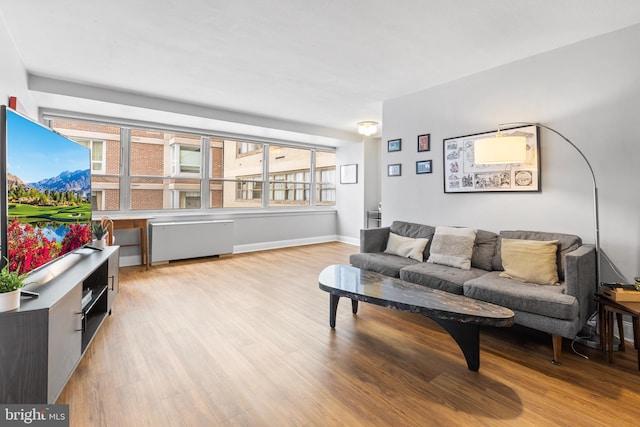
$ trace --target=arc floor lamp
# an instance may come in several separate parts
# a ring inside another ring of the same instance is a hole
[[[599,227],[599,215],[598,190],[595,175],[592,167],[589,161],[585,155],[575,144],[562,134],[556,130],[540,123],[526,122],[513,122],[509,123],[503,123],[498,125],[498,131],[495,137],[477,140],[474,146],[474,158],[476,163],[481,164],[512,163],[523,163],[526,153],[526,137],[522,136],[502,136],[501,129],[512,126],[537,126],[550,131],[557,135],[577,151],[585,162],[591,175],[593,187],[593,198],[595,229],[596,269],[596,275],[597,279],[596,290],[601,282],[601,257]]]

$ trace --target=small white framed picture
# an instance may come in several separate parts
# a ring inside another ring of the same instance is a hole
[[[388,167],[388,176],[401,176],[401,164],[389,164]]]

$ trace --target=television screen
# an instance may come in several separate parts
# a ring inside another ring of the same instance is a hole
[[[2,144],[4,164],[2,189],[4,206],[3,211],[2,255],[7,258],[10,270],[24,273],[32,271],[91,242],[90,167],[90,153],[89,149],[3,106],[2,111]]]

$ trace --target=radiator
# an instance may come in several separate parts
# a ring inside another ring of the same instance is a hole
[[[233,253],[234,232],[233,234],[233,220],[212,220],[208,221],[174,222],[156,223],[150,224],[150,247],[151,251],[150,258],[152,263],[225,254]]]

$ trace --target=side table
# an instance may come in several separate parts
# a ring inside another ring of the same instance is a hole
[[[370,222],[373,222],[375,228],[379,228],[381,225],[381,211],[377,210],[369,210],[371,211],[367,211],[367,228],[370,228]]]
[[[128,229],[138,229],[140,234],[139,243],[135,243],[123,245],[121,243],[120,247],[133,246],[140,246],[141,258],[142,265],[145,265],[147,271],[149,268],[149,255],[147,231],[148,229],[148,219],[151,217],[113,217],[109,219],[112,221],[114,231],[115,230]],[[112,235],[110,235],[108,244],[112,246]]]
[[[599,312],[600,327],[601,347],[607,353],[609,362],[613,362],[613,327],[614,321],[613,316],[616,315],[616,319],[621,342],[620,351],[624,351],[624,336],[622,324],[622,315],[628,315],[632,317],[634,341],[634,347],[638,352],[638,369],[640,370],[640,302],[635,302],[615,301],[607,297],[600,293],[595,293],[595,299],[598,304]]]

